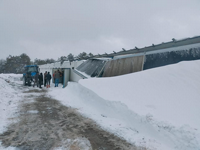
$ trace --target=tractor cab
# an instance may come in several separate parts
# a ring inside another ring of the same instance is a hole
[[[29,85],[30,87],[32,80],[33,82],[33,80],[35,76],[39,71],[39,67],[36,65],[28,65],[24,67],[25,71],[24,69],[23,78],[23,84],[25,85]]]
[[[31,73],[31,76],[35,76],[35,74],[39,72],[39,69],[37,65],[27,65],[29,66],[25,66],[25,73]]]

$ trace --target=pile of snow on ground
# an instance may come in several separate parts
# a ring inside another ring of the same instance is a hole
[[[0,121],[1,119],[0,128],[0,133],[4,133],[2,132],[5,131],[9,123],[12,123],[17,114],[15,113],[17,110],[17,106],[21,96],[20,97],[20,93],[18,93],[15,89],[14,90],[10,84],[14,81],[16,82],[20,82],[20,77],[22,77],[22,75],[10,74],[0,74],[0,110]],[[14,150],[14,148],[10,147],[8,147],[7,150]],[[6,148],[1,147],[1,143],[0,145],[0,149],[4,149]]]
[[[199,99],[200,95],[199,91],[200,87],[200,61],[193,61],[189,62],[182,62],[177,64],[148,70],[136,73],[110,78],[95,78],[84,80],[80,80],[80,84],[74,83],[70,83],[65,89],[55,88],[51,89],[50,95],[62,101],[63,104],[76,108],[84,115],[94,120],[105,129],[115,134],[124,138],[128,141],[139,146],[143,146],[149,149],[154,149],[171,150],[175,149],[184,150],[196,150],[200,149],[200,103]]]
[[[125,104],[129,110],[138,114],[138,115],[146,117],[148,124],[152,126],[151,131],[155,131],[152,135],[146,132],[145,137],[149,136],[156,141],[167,146],[171,145],[170,150],[171,148],[184,149],[200,149],[200,116],[199,118],[200,110],[200,65],[200,61],[181,62],[177,64],[148,70],[132,74],[109,78],[98,78],[86,80],[81,80],[80,84],[94,92],[104,99],[114,102],[117,102]],[[137,130],[139,129],[136,127],[134,122],[127,121],[131,124],[127,125]]]

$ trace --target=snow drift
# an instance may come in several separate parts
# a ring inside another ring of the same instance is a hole
[[[131,111],[135,113],[141,117],[145,117],[149,124],[144,123],[145,127],[143,128],[135,125],[135,121],[127,121],[130,122],[126,126],[138,131],[143,135],[146,143],[150,143],[150,145],[155,145],[155,143],[159,143],[161,149],[176,149],[200,149],[200,109],[200,66],[200,60],[196,60],[198,61],[183,62],[173,65],[166,66],[135,73],[111,78],[96,78],[85,80],[80,80],[80,84],[94,92],[103,99],[116,103],[120,103],[126,106]],[[154,144],[153,144],[147,140],[155,140]],[[130,115],[124,117],[131,119]],[[135,137],[129,137],[131,138],[135,140]],[[135,142],[139,145],[141,143]]]
[[[200,106],[200,61],[182,62],[178,64],[148,70],[136,73],[116,77],[108,78],[96,78],[85,80],[81,80],[80,84],[95,92],[101,97],[107,100],[114,101],[119,101],[127,105],[129,109],[141,115],[146,115],[150,113],[154,118],[165,121],[165,120],[175,125],[181,126],[187,124],[195,128],[200,128],[200,116],[199,118]]]

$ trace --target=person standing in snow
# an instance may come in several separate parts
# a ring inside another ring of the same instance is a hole
[[[34,81],[33,88],[36,84],[38,88],[38,83],[39,73],[36,73],[35,78],[34,76]]]
[[[46,76],[46,81],[47,79],[46,83],[46,87],[49,88],[50,88],[50,84],[51,76],[49,71],[48,74]]]
[[[39,80],[39,88],[43,88],[40,86],[43,85],[43,74],[41,72],[38,78]]]
[[[59,81],[60,76],[59,71],[55,71],[54,77],[55,79],[55,87],[58,87]]]
[[[55,75],[56,71],[54,71],[53,76],[53,80],[55,84]]]
[[[47,78],[46,80],[47,70],[44,74],[44,88],[46,86]]]

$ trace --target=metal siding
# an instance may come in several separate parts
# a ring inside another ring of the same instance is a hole
[[[143,67],[143,62],[144,56],[138,56],[136,57],[126,58],[114,60],[112,60],[107,63],[106,64],[104,71],[103,77],[108,77],[122,75],[135,72],[141,71]]]
[[[164,66],[166,65],[178,63],[178,62],[183,61],[195,60],[200,59],[200,47],[198,48],[192,48],[188,50],[177,51],[173,51],[162,53],[158,53],[146,55],[144,66],[144,70],[157,67]]]

